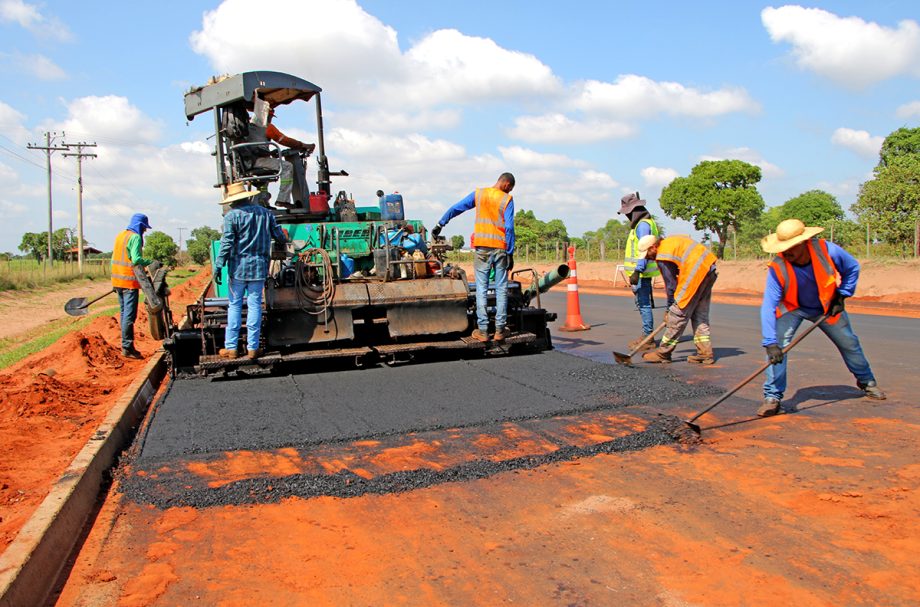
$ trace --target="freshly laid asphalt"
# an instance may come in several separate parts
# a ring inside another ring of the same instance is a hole
[[[182,379],[175,381],[158,404],[139,454],[140,463],[186,455],[236,450],[260,450],[291,446],[300,447],[330,442],[372,438],[387,435],[545,417],[638,405],[653,405],[716,393],[717,389],[703,385],[689,386],[666,372],[599,363],[557,351],[538,354],[404,365],[400,366],[219,381],[208,379]]]

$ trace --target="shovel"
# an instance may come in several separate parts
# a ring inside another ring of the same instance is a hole
[[[626,354],[614,351],[613,355],[617,363],[625,365],[632,365],[631,360],[633,356],[656,336],[660,332],[666,327],[668,321],[664,321],[650,334],[646,336],[628,353]]]
[[[75,316],[80,316],[88,314],[88,306],[115,292],[114,288],[98,297],[89,301],[85,298],[72,298],[64,306],[65,311],[68,315]]]
[[[692,430],[697,435],[701,434],[701,427],[693,422],[713,409],[739,390],[767,369],[772,363],[767,361],[753,373],[722,395],[714,402],[690,419],[684,421],[684,424]],[[784,348],[782,350],[784,355],[794,347],[823,322],[828,318],[826,313],[817,319],[813,324],[800,334]]]

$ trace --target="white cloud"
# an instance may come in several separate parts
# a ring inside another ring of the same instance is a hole
[[[760,106],[741,87],[727,87],[711,92],[705,92],[674,82],[658,82],[639,75],[628,74],[619,76],[615,82],[586,81],[574,85],[574,95],[571,105],[577,109],[593,115],[640,118],[648,118],[660,114],[676,116],[711,117],[737,112],[757,112]]]
[[[190,36],[193,51],[206,56],[216,70],[232,73],[271,66],[281,71],[307,75],[337,98],[386,106],[423,108],[442,103],[469,101],[490,102],[553,93],[562,87],[549,68],[531,55],[503,48],[490,39],[467,36],[455,30],[438,30],[429,34],[404,53],[400,50],[396,31],[365,11],[353,0],[263,0],[257,9],[265,14],[286,16],[273,22],[271,36],[252,36],[253,6],[246,0],[225,0],[216,10],[205,13],[201,29]],[[284,52],[279,52],[277,40],[286,40]],[[334,48],[334,61],[329,55]]]
[[[846,87],[861,88],[901,75],[920,76],[920,26],[915,20],[902,20],[895,29],[854,17],[841,17],[825,10],[791,5],[778,8],[768,7],[761,12],[761,19],[773,42],[788,42],[792,47],[792,54],[798,66],[830,79]]]
[[[345,112],[333,114],[329,113],[325,114],[340,124],[346,124],[351,128],[359,130],[373,130],[378,132],[391,133],[410,132],[429,129],[451,129],[456,127],[461,123],[462,113],[459,109],[433,110],[422,110],[415,112],[405,112],[385,110],[371,110],[364,112]]]
[[[160,136],[161,122],[152,119],[122,96],[110,95],[106,96],[89,96],[75,99],[67,103],[68,117],[53,129],[65,132],[79,139],[93,139],[116,142],[128,145],[155,142]]]
[[[873,157],[878,155],[885,138],[881,136],[872,136],[868,131],[845,128],[839,128],[834,131],[830,141],[835,144],[849,149],[863,156],[869,157]]]
[[[902,105],[897,108],[896,113],[897,117],[903,119],[916,118],[920,118],[920,101],[913,101]]]
[[[500,146],[498,149],[509,166],[515,169],[522,168],[552,168],[583,167],[588,164],[584,161],[559,154],[542,153],[518,146],[504,147]]]
[[[536,116],[520,116],[515,119],[514,126],[506,131],[509,137],[529,142],[540,143],[573,144],[586,143],[630,137],[635,134],[636,128],[632,125],[612,120],[589,119],[582,121],[575,120],[560,113],[552,113]]]
[[[16,52],[14,53],[0,53],[0,60],[9,65],[10,70],[32,76],[41,80],[59,80],[67,77],[66,72],[51,60],[43,55],[39,54],[35,54],[29,55]]]
[[[31,135],[29,131],[24,125],[27,116],[0,100],[0,131],[4,135],[18,144],[25,145],[29,140]]]
[[[68,41],[72,39],[72,35],[68,28],[56,18],[44,16],[34,4],[30,4],[21,0],[0,0],[0,21],[7,23],[15,23],[38,36],[63,41]]]
[[[757,166],[761,168],[762,176],[774,178],[782,177],[786,172],[776,165],[765,160],[759,152],[747,147],[739,147],[716,152],[715,154],[701,156],[699,160],[740,160]]]
[[[644,180],[647,187],[653,189],[660,190],[670,184],[673,180],[679,176],[678,172],[672,168],[646,167],[640,173]]]

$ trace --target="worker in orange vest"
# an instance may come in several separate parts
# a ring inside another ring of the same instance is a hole
[[[147,267],[152,261],[142,257],[143,241],[143,233],[151,228],[147,215],[138,213],[133,215],[126,229],[118,234],[114,243],[111,266],[111,283],[118,296],[120,311],[120,319],[122,342],[122,356],[134,359],[143,359],[142,355],[134,346],[134,324],[137,317],[140,285],[134,273],[135,266]]]
[[[764,388],[764,400],[758,412],[761,417],[779,414],[786,385],[786,358],[781,349],[790,343],[803,320],[815,321],[823,314],[830,315],[819,327],[831,340],[840,352],[849,371],[854,375],[858,387],[868,398],[883,400],[887,397],[878,385],[845,310],[844,300],[855,293],[860,267],[858,261],[838,245],[815,237],[824,227],[807,227],[799,219],[787,219],[778,225],[776,231],[761,240],[762,250],[776,255],[770,263],[761,311],[763,342],[768,359],[773,363],[767,370]]]
[[[717,278],[716,264],[717,258],[704,246],[685,236],[672,236],[661,239],[654,235],[645,235],[638,241],[638,252],[646,259],[656,261],[665,284],[668,304],[666,316],[667,328],[657,349],[642,356],[645,361],[653,363],[670,362],[672,353],[688,323],[692,323],[697,354],[688,356],[688,362],[703,364],[713,364],[715,360],[710,337],[709,313],[713,286]]]
[[[514,231],[514,202],[510,193],[515,185],[514,176],[508,172],[501,174],[493,187],[478,189],[448,209],[432,230],[432,234],[436,239],[445,225],[454,217],[470,209],[476,208],[474,231],[471,241],[475,240],[474,257],[474,267],[476,282],[477,328],[472,334],[473,338],[481,342],[490,341],[487,299],[490,272],[494,270],[494,283],[496,302],[494,341],[502,342],[511,334],[507,326],[507,286],[508,276],[514,265],[515,236]]]

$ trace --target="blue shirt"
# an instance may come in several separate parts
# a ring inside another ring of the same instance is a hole
[[[506,250],[509,254],[513,254],[515,249],[514,214],[514,201],[512,199],[505,208],[504,217]],[[472,192],[466,197],[449,208],[438,222],[439,225],[444,226],[454,217],[468,210],[475,208],[475,192]]]
[[[768,271],[764,296],[760,312],[762,328],[763,346],[777,344],[776,331],[776,309],[782,300],[783,290],[772,266]],[[804,267],[791,264],[796,278],[799,309],[808,316],[819,316],[825,312],[820,301],[813,267],[810,263]],[[832,242],[826,241],[829,254],[841,278],[841,283],[837,290],[843,297],[850,297],[855,293],[860,267],[858,261],[842,248]]]
[[[228,266],[229,274],[232,279],[251,281],[266,280],[268,273],[272,238],[281,242],[287,241],[271,210],[259,205],[249,203],[233,207],[224,217],[223,229],[218,256],[215,262],[215,274],[220,272],[224,265]]]

